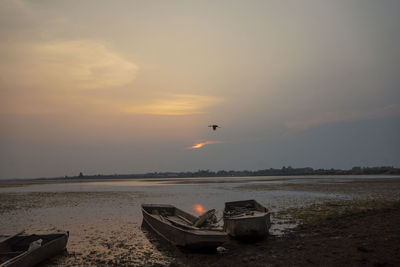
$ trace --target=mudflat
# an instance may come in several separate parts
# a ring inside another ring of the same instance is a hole
[[[83,266],[87,265],[108,266],[303,266],[400,266],[400,177],[366,177],[362,178],[346,177],[280,177],[272,179],[268,178],[226,180],[221,182],[211,179],[195,183],[191,180],[168,181],[168,185],[153,181],[80,181],[76,183],[64,182],[3,184],[0,188],[0,235],[13,234],[23,229],[35,233],[62,230],[71,231],[66,253],[45,262],[43,266]],[[141,226],[140,203],[165,203],[175,205],[194,214],[191,204],[200,203],[207,208],[215,208],[221,213],[225,201],[255,198],[262,204],[271,209],[273,226],[269,237],[254,243],[243,243],[230,239],[218,253],[185,251],[171,246]]]
[[[343,202],[335,204],[345,206],[355,204],[361,209],[350,209],[343,213],[326,217],[323,211],[319,213],[315,207],[311,208],[316,218],[312,218],[312,223],[304,223],[282,236],[270,236],[264,240],[253,243],[242,243],[232,240],[225,244],[226,252],[222,255],[201,255],[182,253],[175,261],[176,266],[400,266],[400,202],[381,202],[379,209],[376,203],[369,203],[373,208],[369,207],[368,203],[364,203],[360,207],[359,203]],[[308,214],[311,209],[305,208],[296,212]],[[317,209],[324,210],[325,205],[320,205]]]

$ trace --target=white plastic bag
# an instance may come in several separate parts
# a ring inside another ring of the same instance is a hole
[[[37,239],[39,240],[34,241],[31,243],[30,244],[28,250],[29,251],[31,251],[36,249],[40,247],[41,247],[41,245],[43,240],[41,239]]]

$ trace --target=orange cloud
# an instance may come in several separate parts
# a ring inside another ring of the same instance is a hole
[[[213,144],[223,143],[220,141],[206,141],[204,142],[198,143],[190,147],[185,148],[188,149],[197,149],[202,147],[206,145]]]
[[[14,43],[0,43],[0,58],[5,59],[0,62],[0,72],[2,76],[0,80],[0,88],[7,88],[2,95],[0,110],[0,114],[41,114],[62,113],[74,111],[80,113],[84,111],[93,113],[118,112],[124,104],[123,99],[109,99],[101,96],[101,92],[109,91],[118,96],[118,88],[130,84],[135,78],[138,69],[137,65],[122,56],[102,43],[89,40],[72,40],[70,41],[36,42]],[[95,94],[100,91],[100,95]]]
[[[74,40],[70,41],[56,41],[44,43],[4,44],[0,46],[2,54],[8,53],[7,60],[0,63],[0,68],[1,72],[7,74],[7,81],[14,85],[25,86],[29,85],[29,88],[44,88],[51,92],[60,89],[70,92],[91,89],[107,88],[107,89],[128,84],[134,80],[138,69],[137,66],[106,46],[102,43],[88,40]]]
[[[142,105],[134,105],[123,109],[122,112],[127,113],[139,114],[162,115],[185,115],[200,114],[204,113],[207,108],[221,102],[221,99],[211,96],[196,95],[186,94],[170,94],[154,100],[152,102]]]

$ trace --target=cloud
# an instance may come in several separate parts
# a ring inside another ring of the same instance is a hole
[[[222,101],[222,100],[216,97],[211,96],[207,96],[187,94],[170,94],[150,101],[146,104],[142,104],[125,107],[122,111],[126,113],[140,114],[163,115],[187,115],[200,114],[204,113],[207,108],[216,104]]]
[[[25,114],[57,113],[78,108],[89,110],[95,108],[115,109],[115,103],[107,99],[98,98],[87,93],[95,91],[99,89],[108,91],[130,84],[135,78],[138,69],[136,65],[102,43],[90,40],[71,40],[69,41],[35,42],[19,43],[4,42],[0,44],[0,82],[2,98],[2,104],[0,108],[0,113]]]
[[[307,118],[289,121],[285,123],[286,127],[293,130],[303,130],[317,125],[333,123],[337,123],[351,121],[364,120],[382,118],[392,116],[396,116],[400,115],[400,106],[393,104],[380,108],[372,110],[366,111],[354,110],[352,111],[334,112],[318,114],[315,114]]]
[[[24,86],[46,88],[53,90],[61,89],[74,90],[86,89],[109,88],[125,85],[134,80],[138,67],[101,43],[88,40],[76,40],[72,41],[58,41],[42,43],[14,44],[3,43],[0,48],[5,59],[0,64],[0,70],[3,75],[3,81],[9,84]]]
[[[137,84],[135,90],[124,90],[134,81],[139,67],[99,41],[87,40],[69,40],[67,41],[15,43],[0,42],[0,55],[3,60],[0,63],[0,84],[3,89],[0,110],[0,114],[33,114],[78,113],[137,114],[164,115],[189,115],[206,113],[206,109],[222,101],[218,97],[201,95],[168,93],[158,94],[149,89],[138,91]]]
[[[207,145],[213,144],[224,143],[221,141],[204,141],[206,142],[202,142],[192,145],[194,146],[186,147],[186,149],[197,149],[203,147]]]

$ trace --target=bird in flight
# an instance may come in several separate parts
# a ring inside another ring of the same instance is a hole
[[[222,128],[220,126],[216,125],[210,125],[207,127],[212,127],[212,128],[214,131],[218,128]]]

